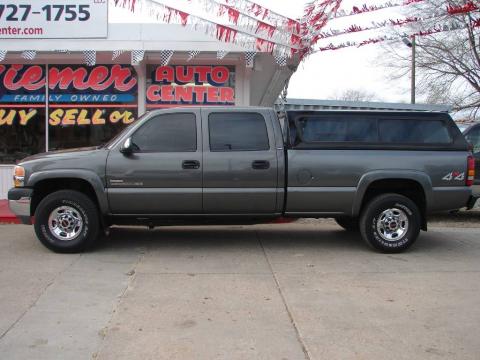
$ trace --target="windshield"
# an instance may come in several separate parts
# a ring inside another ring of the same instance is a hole
[[[142,115],[136,120],[131,124],[125,128],[116,135],[111,139],[107,142],[99,146],[99,148],[107,148],[113,144],[127,132],[130,128],[132,126],[140,121],[146,117],[149,113],[150,112],[147,112]]]

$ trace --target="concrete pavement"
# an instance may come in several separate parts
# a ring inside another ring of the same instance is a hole
[[[138,228],[116,229],[91,252],[80,255],[60,255],[49,252],[36,240],[31,227],[18,225],[0,225],[0,358],[5,359],[384,359],[479,359],[480,347],[477,335],[480,331],[480,228],[431,228],[408,253],[396,255],[382,255],[370,251],[355,234],[348,234],[329,222],[308,222],[283,225],[276,225],[191,228],[187,227],[165,228],[150,231]]]

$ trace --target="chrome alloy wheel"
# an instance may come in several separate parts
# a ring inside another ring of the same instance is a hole
[[[83,228],[83,220],[78,210],[72,207],[68,206],[62,206],[53,210],[50,215],[48,220],[48,224],[50,232],[58,239],[64,241],[70,241],[76,238],[81,232]]]
[[[403,238],[408,231],[409,227],[409,223],[408,218],[406,214],[403,210],[396,208],[392,208],[386,210],[381,213],[377,221],[376,226],[378,232],[381,237],[385,240],[391,242],[397,241]]]

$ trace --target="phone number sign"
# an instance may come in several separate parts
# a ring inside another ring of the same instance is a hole
[[[108,0],[0,0],[0,38],[9,39],[63,38],[67,39],[90,38],[106,38],[108,34]]]

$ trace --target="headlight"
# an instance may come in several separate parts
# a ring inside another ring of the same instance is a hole
[[[24,186],[25,176],[25,169],[21,166],[16,166],[14,169],[14,177],[13,175],[14,182],[14,186],[17,187],[22,187]]]

